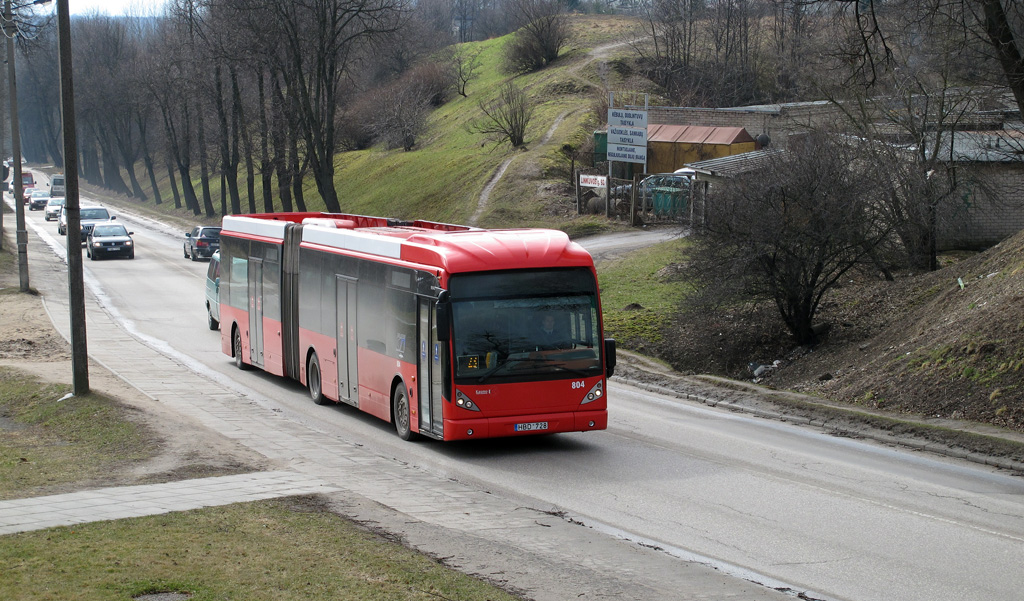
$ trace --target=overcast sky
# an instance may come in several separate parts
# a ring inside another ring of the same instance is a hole
[[[153,12],[164,4],[163,0],[68,0],[69,14],[78,15],[97,11],[102,14],[115,15],[122,15],[127,13],[130,7],[135,14]],[[48,5],[55,7],[55,3]]]

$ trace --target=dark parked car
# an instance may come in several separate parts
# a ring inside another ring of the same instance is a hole
[[[212,257],[213,253],[219,250],[221,227],[196,226],[191,232],[186,232],[183,248],[184,257],[195,261],[201,258],[208,258]]]
[[[29,201],[29,210],[41,210],[45,209],[50,198],[50,195],[47,191],[35,190],[30,194]]]
[[[131,237],[134,232],[128,232],[122,224],[98,224],[93,226],[86,241],[86,254],[92,261],[101,258],[123,256],[129,259],[134,259],[134,244]]]

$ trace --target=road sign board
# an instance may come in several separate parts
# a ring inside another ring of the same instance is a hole
[[[585,187],[607,187],[607,176],[597,175],[580,174],[580,186]]]
[[[610,125],[608,129],[608,144],[620,145],[646,146],[647,142],[647,130],[644,128],[639,128],[616,126]]]
[[[611,108],[608,112],[608,123],[609,127],[618,127],[639,128],[646,129],[648,124],[648,115],[646,110],[630,110],[618,108]]]
[[[640,163],[646,163],[647,159],[647,146],[617,145],[608,144],[607,155],[609,161],[614,161]]]

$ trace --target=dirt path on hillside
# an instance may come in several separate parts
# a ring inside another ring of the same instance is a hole
[[[524,154],[535,154],[550,141],[557,129],[566,117],[582,109],[566,110],[559,114],[540,140],[535,146],[523,153],[513,155],[505,159],[494,173],[483,189],[478,200],[477,208],[466,224],[472,226],[477,226],[489,204],[490,195],[513,161]],[[570,67],[569,71],[573,76],[578,77],[577,73],[586,66],[597,60],[603,61],[609,54],[611,50],[632,43],[628,41],[622,41],[608,44],[591,49],[587,54],[587,58],[577,64]],[[598,68],[602,86],[607,86],[607,68]],[[591,85],[590,80],[582,80]]]
[[[485,186],[479,198],[477,208],[473,215],[468,219],[468,225],[472,226],[476,226],[481,218],[489,203],[490,194],[501,179],[514,159],[522,155],[514,155],[504,160],[495,173]],[[568,115],[574,112],[566,110],[560,114],[546,132],[535,148],[528,152],[535,152],[549,142],[557,128]]]

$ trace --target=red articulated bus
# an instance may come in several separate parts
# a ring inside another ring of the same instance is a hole
[[[591,255],[560,231],[540,229],[486,230],[464,226],[342,214],[286,213],[231,216],[223,218],[219,293],[222,349],[242,369],[252,366],[302,382],[317,405],[332,401],[348,404],[394,424],[403,440],[418,434],[441,441],[606,429],[607,423],[606,385],[615,365],[615,341],[604,339],[597,279]]]

